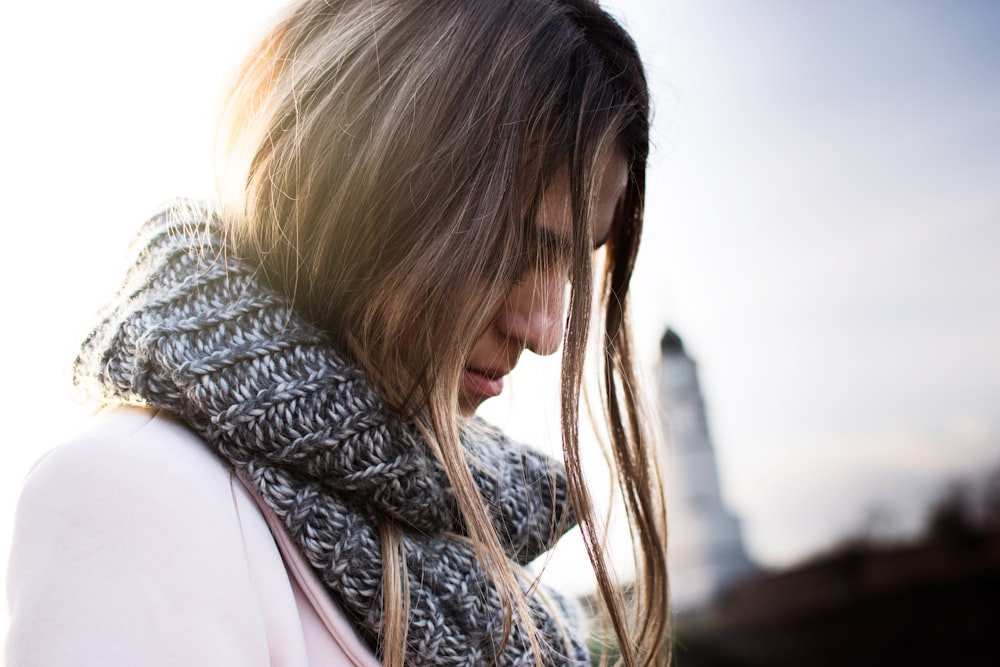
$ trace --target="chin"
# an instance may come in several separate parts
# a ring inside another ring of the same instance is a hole
[[[465,418],[470,418],[474,417],[480,404],[460,399],[458,409],[459,415]]]

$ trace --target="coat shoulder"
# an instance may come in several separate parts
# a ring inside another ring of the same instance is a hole
[[[118,408],[103,414],[88,430],[43,457],[28,476],[18,507],[8,569],[9,626],[6,649],[8,664],[29,667],[112,664],[238,666],[378,665],[268,509],[259,505],[226,463],[214,454],[197,434],[166,414],[144,409]]]
[[[11,616],[7,652],[24,660],[18,664],[229,664],[269,665],[265,625],[251,577],[230,474],[193,432],[167,417],[146,410],[118,410],[102,417],[94,427],[46,455],[29,474],[18,505],[9,564],[8,597]],[[204,656],[204,662],[189,662],[190,655]],[[172,640],[183,635],[185,647]]]

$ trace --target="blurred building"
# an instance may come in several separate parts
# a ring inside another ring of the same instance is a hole
[[[714,450],[709,433],[704,402],[699,383],[696,363],[686,352],[679,336],[669,328],[661,339],[661,364],[659,376],[659,395],[661,420],[668,444],[666,481],[668,488],[669,548],[668,554],[673,607],[681,611],[696,610],[708,605],[729,585],[754,569],[743,546],[740,521],[723,505]]]

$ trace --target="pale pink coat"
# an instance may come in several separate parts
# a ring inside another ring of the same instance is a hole
[[[195,434],[166,415],[139,409],[116,409],[102,416],[93,430],[47,455],[29,475],[18,509],[8,574],[9,632],[6,657],[8,667],[123,666],[245,667],[378,666],[377,660],[357,636],[272,514],[261,510],[241,483]]]

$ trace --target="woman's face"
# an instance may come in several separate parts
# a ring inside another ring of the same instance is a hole
[[[466,362],[459,389],[459,406],[462,414],[470,417],[484,400],[500,394],[505,378],[516,365],[522,351],[527,349],[539,355],[551,355],[560,348],[564,328],[572,221],[568,178],[556,178],[554,184],[544,193],[536,223],[539,241],[546,247],[546,258],[550,247],[554,252],[555,257],[527,270],[516,284],[512,285],[484,331],[478,337]],[[627,182],[627,164],[619,148],[598,165],[602,172],[594,216],[593,237],[601,244],[608,236],[617,204],[625,190]]]

